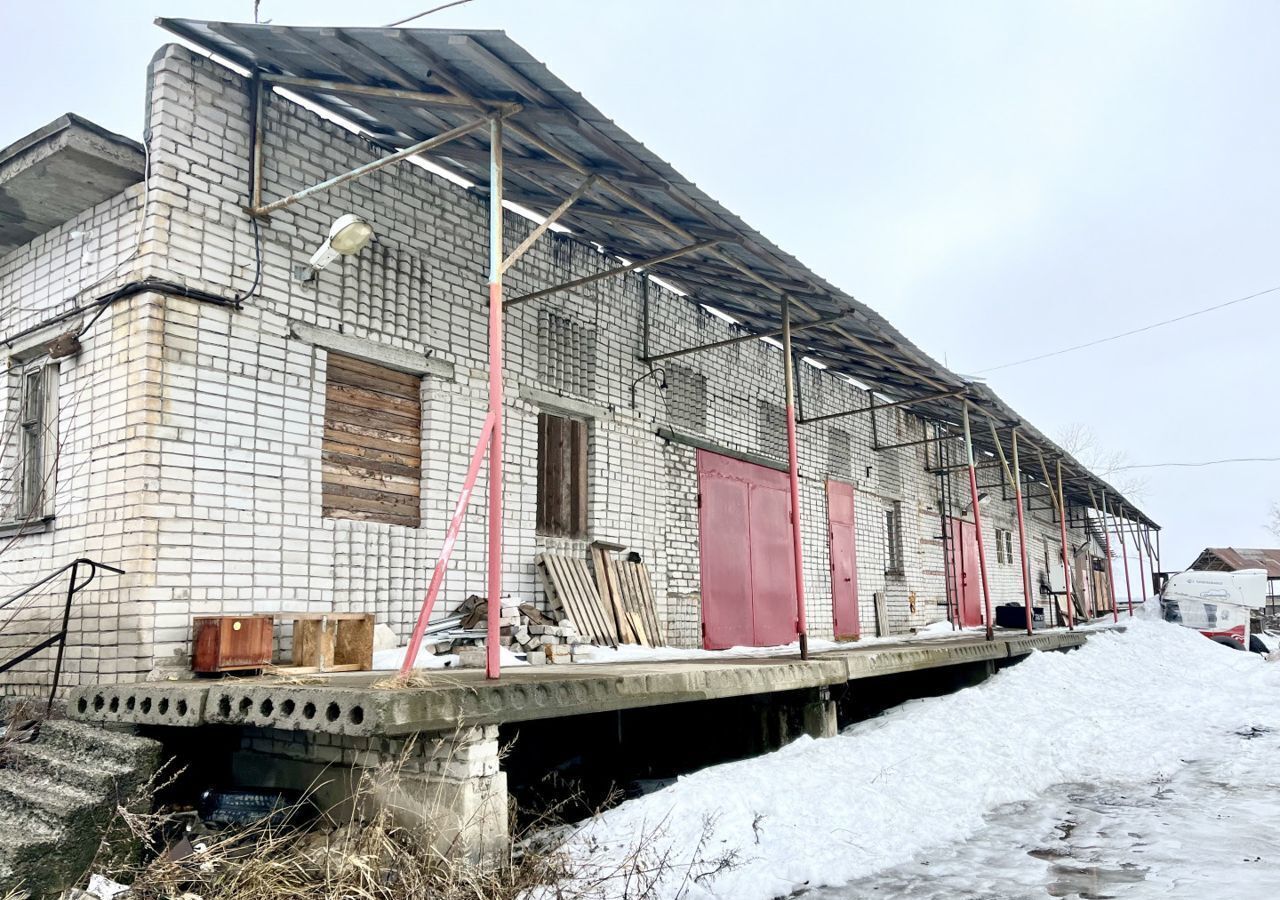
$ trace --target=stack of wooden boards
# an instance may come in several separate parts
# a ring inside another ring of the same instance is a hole
[[[539,555],[537,565],[551,608],[564,611],[580,633],[596,644],[615,647],[624,644],[658,647],[666,644],[657,615],[652,588],[646,566],[635,552],[620,560],[615,554],[626,550],[620,545],[597,541],[590,548],[590,561],[566,553],[546,552]]]

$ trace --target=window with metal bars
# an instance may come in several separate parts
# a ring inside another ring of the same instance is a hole
[[[885,510],[886,558],[886,574],[902,576],[905,572],[901,502],[895,501],[890,509]]]

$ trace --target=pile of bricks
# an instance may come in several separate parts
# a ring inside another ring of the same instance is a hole
[[[574,662],[589,658],[592,647],[587,638],[579,633],[575,625],[562,610],[545,613],[532,604],[512,597],[504,597],[499,622],[501,643],[517,654],[523,654],[531,665]],[[462,624],[463,628],[483,628],[487,614],[487,600],[473,595],[462,604],[458,611],[463,617]],[[460,654],[464,667],[469,663],[468,654]],[[483,647],[476,647],[477,651],[483,652]]]

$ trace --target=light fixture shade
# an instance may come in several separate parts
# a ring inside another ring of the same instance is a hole
[[[374,231],[367,221],[355,214],[344,214],[335,221],[329,232],[328,245],[336,252],[343,255],[352,255],[358,253],[370,242]]]

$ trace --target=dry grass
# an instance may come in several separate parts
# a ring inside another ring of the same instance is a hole
[[[498,858],[467,862],[461,848],[441,839],[429,826],[404,827],[385,806],[370,801],[398,778],[412,747],[400,760],[365,772],[358,785],[352,808],[365,811],[339,823],[324,817],[305,826],[264,822],[195,839],[199,849],[184,858],[170,859],[165,851],[173,835],[175,817],[163,814],[136,814],[121,806],[116,838],[144,844],[144,861],[129,865],[109,864],[122,855],[105,839],[94,870],[132,887],[129,900],[377,900],[650,900],[660,882],[684,887],[736,864],[733,854],[704,858],[711,822],[690,863],[673,863],[670,850],[658,851],[662,826],[637,837],[630,851],[604,865],[579,863],[566,847],[578,831],[557,821],[563,810],[571,807],[575,798],[567,797],[512,836],[508,850]],[[290,811],[296,822],[305,820],[305,801]]]

